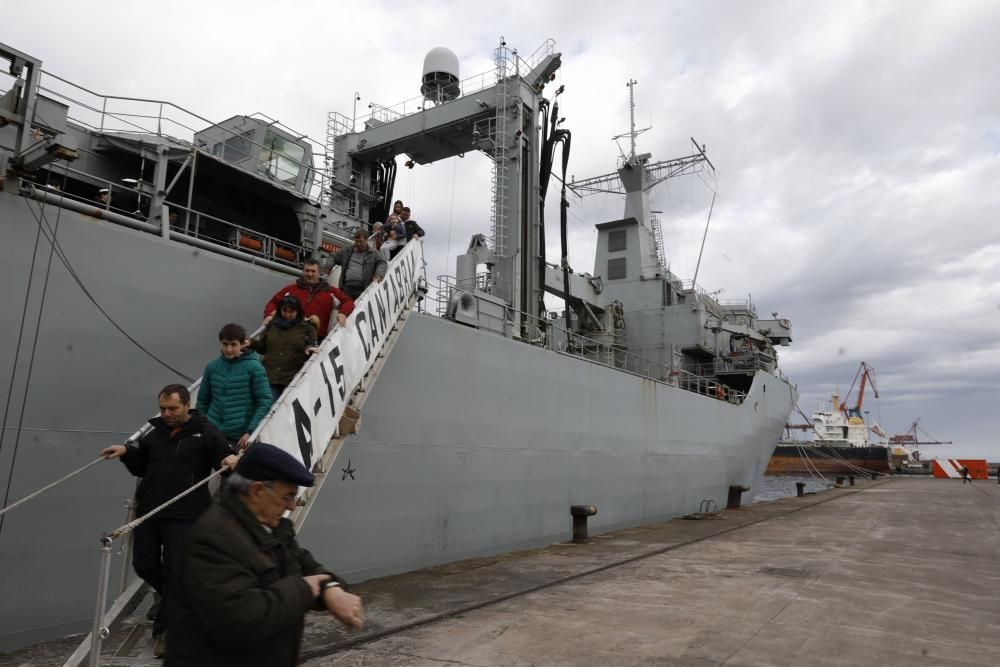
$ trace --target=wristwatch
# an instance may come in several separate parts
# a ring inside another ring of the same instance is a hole
[[[336,581],[326,581],[321,586],[321,591],[324,592],[328,589],[333,588],[341,588],[341,584]]]

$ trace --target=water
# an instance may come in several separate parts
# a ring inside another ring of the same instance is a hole
[[[764,475],[762,485],[754,498],[754,502],[771,501],[797,494],[796,483],[801,481],[806,484],[805,493],[825,490],[827,487],[819,480],[807,474],[781,474],[779,475]]]

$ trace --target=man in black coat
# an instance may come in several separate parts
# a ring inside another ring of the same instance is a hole
[[[415,237],[423,238],[425,233],[422,227],[414,220],[410,219],[411,212],[409,207],[403,207],[400,217],[403,223],[405,231],[405,242],[408,242]]]
[[[134,445],[114,445],[101,451],[101,455],[108,459],[120,458],[130,473],[141,478],[136,492],[137,516],[141,517],[208,476],[213,468],[234,467],[238,459],[230,449],[225,437],[198,412],[190,409],[190,395],[186,387],[177,384],[165,387],[159,395],[160,416],[148,421],[154,427]],[[212,503],[207,486],[203,486],[168,506],[136,527],[133,536],[133,565],[137,575],[143,579],[164,599],[168,596],[179,552],[188,531],[195,521]],[[153,617],[154,653],[160,658],[165,650],[164,634],[167,628],[167,604],[161,604],[149,615]]]
[[[360,598],[345,591],[342,582],[296,543],[292,522],[282,515],[295,507],[299,486],[312,486],[314,477],[295,457],[272,445],[257,442],[246,450],[220,499],[193,527],[179,565],[179,573],[170,601],[173,622],[167,641],[167,665],[177,667],[290,667],[297,664],[306,613],[310,610],[326,610],[347,627],[363,628],[363,611]]]

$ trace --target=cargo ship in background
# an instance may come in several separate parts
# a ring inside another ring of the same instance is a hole
[[[868,425],[863,407],[866,386],[870,385],[875,399],[879,396],[873,368],[862,360],[850,389],[842,402],[838,392],[832,394],[828,409],[815,411],[807,423],[786,425],[784,436],[775,448],[767,467],[766,474],[809,474],[816,473],[851,474],[863,471],[885,473],[891,470],[889,448],[885,445],[872,442],[869,433],[885,438],[885,434],[876,422]],[[860,379],[856,405],[848,405],[849,396]],[[795,439],[792,434],[799,431],[810,433],[812,438]]]

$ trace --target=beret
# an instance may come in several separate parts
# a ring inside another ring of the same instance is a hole
[[[266,443],[255,443],[250,445],[238,462],[235,472],[247,479],[255,481],[284,481],[301,486],[311,487],[314,483],[315,477],[299,460],[285,451],[273,445]]]

